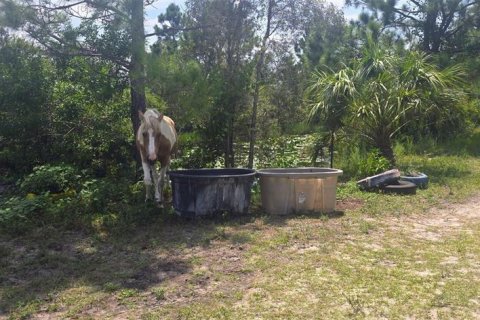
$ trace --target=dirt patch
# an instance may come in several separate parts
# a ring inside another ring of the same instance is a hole
[[[397,230],[403,230],[408,233],[411,233],[412,237],[417,239],[435,241],[440,241],[447,235],[456,232],[472,232],[467,226],[471,223],[480,222],[480,194],[478,194],[464,202],[455,204],[445,203],[439,207],[433,208],[421,215],[409,216],[402,216],[392,221],[388,221],[389,228]]]
[[[364,204],[364,200],[360,199],[352,198],[345,198],[347,199],[337,200],[336,205],[336,210],[339,211],[352,211],[361,208]]]

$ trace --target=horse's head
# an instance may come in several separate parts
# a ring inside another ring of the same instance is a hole
[[[140,143],[143,147],[144,156],[151,162],[156,161],[159,148],[160,139],[161,133],[160,127],[160,123],[164,116],[156,110],[150,109],[143,113],[139,110],[139,116],[141,123],[137,137]]]

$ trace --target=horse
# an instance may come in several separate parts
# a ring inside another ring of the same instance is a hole
[[[147,109],[144,114],[139,110],[139,116],[141,123],[136,135],[136,144],[141,157],[143,173],[144,173],[144,182],[146,189],[146,197],[145,201],[151,200],[151,195],[152,179],[154,187],[155,201],[159,207],[163,207],[163,190],[166,177],[166,173],[170,164],[171,156],[175,153],[177,145],[177,134],[174,121],[169,117],[164,115],[155,109]],[[160,173],[158,174],[155,164],[158,159],[161,165]]]

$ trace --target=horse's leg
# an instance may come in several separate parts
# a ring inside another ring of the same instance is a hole
[[[160,202],[164,201],[163,200],[163,193],[166,177],[166,173],[168,169],[169,165],[167,164],[161,167],[160,173],[159,186],[158,188],[160,192]]]
[[[152,182],[151,169],[149,164],[142,159],[142,167],[144,174],[144,182],[146,190],[146,194],[145,201],[147,201],[151,199],[151,192]]]
[[[159,187],[159,176],[155,167],[156,166],[152,166],[152,172],[154,184],[155,192],[155,200],[158,205],[161,206],[162,199],[161,194],[161,190]]]
[[[165,186],[166,174],[167,171],[169,167],[170,162],[170,158],[167,154],[167,156],[163,156],[159,158],[161,166],[159,174],[158,188],[159,194],[159,202],[162,207],[163,205],[163,191]]]

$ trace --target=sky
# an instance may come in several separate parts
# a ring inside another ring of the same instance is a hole
[[[157,0],[151,5],[146,8],[146,12],[145,29],[146,33],[153,32],[153,27],[157,22],[157,18],[161,13],[165,13],[167,7],[172,3],[174,3],[179,6],[182,10],[185,9],[184,4],[185,0]]]
[[[170,3],[174,3],[179,6],[182,10],[185,9],[184,2],[185,4],[185,0],[156,0],[151,6],[147,7],[145,25],[146,33],[153,32],[153,26],[157,23],[157,19],[158,15],[165,12],[167,7]],[[339,8],[343,8],[344,13],[347,21],[358,18],[360,10],[352,7],[344,7],[344,0],[325,0],[332,3]]]

